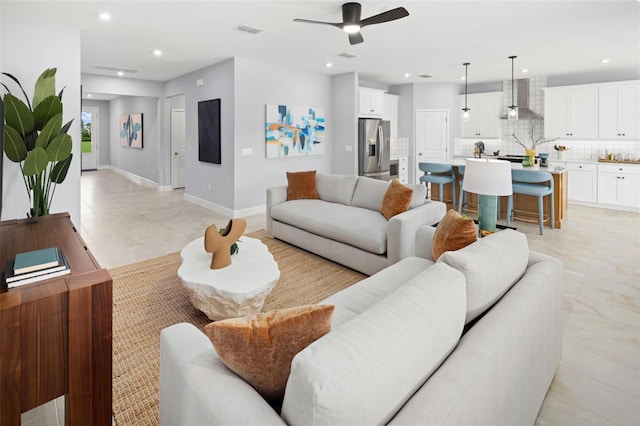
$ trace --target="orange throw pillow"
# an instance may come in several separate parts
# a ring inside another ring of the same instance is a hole
[[[412,199],[413,190],[399,182],[397,179],[393,179],[389,185],[382,201],[381,212],[388,221],[394,216],[408,210]]]
[[[318,195],[316,189],[316,170],[311,171],[297,172],[287,172],[287,179],[288,183],[287,190],[287,200],[306,199],[318,199]]]
[[[437,226],[434,234],[432,246],[432,258],[437,261],[442,254],[447,251],[454,251],[462,248],[476,241],[477,239],[477,231],[476,226],[473,220],[468,218],[464,218],[451,208]]]
[[[287,309],[277,310],[248,317],[235,318],[218,321],[207,325],[204,329],[223,363],[231,370],[252,386],[269,402],[281,402],[289,375],[293,356],[330,331],[334,305],[308,305]]]

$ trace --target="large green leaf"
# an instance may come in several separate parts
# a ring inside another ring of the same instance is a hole
[[[40,75],[35,84],[33,102],[33,106],[34,110],[45,99],[50,96],[55,96],[55,76],[57,69],[55,68],[51,68],[46,70]]]
[[[41,172],[45,170],[49,160],[47,153],[43,148],[39,147],[35,147],[27,156],[24,162],[23,169],[23,174],[26,176],[32,176],[40,174]]]
[[[35,145],[46,149],[50,141],[54,138],[60,134],[62,123],[62,114],[58,114],[47,122],[37,138]]]
[[[23,135],[26,134],[34,129],[34,120],[32,112],[29,109],[20,99],[10,94],[5,94],[3,101],[4,105],[5,123],[13,128]]]
[[[29,99],[24,89],[18,79],[10,73],[2,72],[2,74],[8,77],[14,81],[18,86],[21,90],[23,94],[29,108],[31,111],[31,106],[29,102]],[[11,93],[11,92],[7,86],[3,83],[2,82],[2,86],[6,89],[7,93]]]
[[[70,135],[66,134],[61,134],[52,139],[49,143],[46,149],[46,153],[48,154],[49,161],[60,161],[66,159],[70,154],[72,150],[72,139]]]
[[[33,112],[34,124],[35,129],[41,130],[48,121],[52,118],[58,114],[62,113],[63,108],[62,104],[57,96],[53,95],[42,100],[34,110]]]
[[[25,143],[20,134],[12,127],[5,124],[3,134],[4,132],[4,151],[8,158],[13,162],[19,163],[25,159],[27,155],[27,151]]]
[[[74,120],[73,118],[72,120],[71,120],[63,126],[60,133],[67,133]]]
[[[73,154],[70,154],[66,159],[55,164],[51,172],[49,177],[51,181],[57,184],[62,183],[65,179],[72,160]]]

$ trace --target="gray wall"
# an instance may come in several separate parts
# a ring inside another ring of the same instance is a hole
[[[73,222],[78,229],[81,225],[80,210],[80,156],[81,136],[79,119],[81,110],[80,99],[80,30],[43,22],[36,22],[8,15],[4,12],[0,18],[0,69],[13,75],[20,80],[31,101],[34,84],[41,73],[48,68],[57,67],[56,87],[58,91],[66,86],[63,97],[64,111],[63,123],[75,119],[68,133],[73,139],[73,159],[65,181],[57,187],[50,209],[52,213],[69,212]],[[5,156],[3,174],[3,196],[2,219],[24,218],[29,208],[28,194],[18,164],[10,162]],[[14,94],[22,98],[22,93],[3,77],[2,81],[9,86]],[[43,40],[46,40],[46,48],[43,48]]]
[[[158,98],[122,96],[110,101],[110,120],[108,125],[111,130],[109,144],[111,166],[144,178],[153,182],[157,182],[157,155],[159,142],[158,133]],[[122,115],[127,115],[133,113],[143,113],[143,148],[139,149],[121,145],[120,138],[120,120]]]
[[[357,73],[347,73],[334,76],[332,77],[333,121],[332,131],[333,139],[333,159],[332,172],[336,174],[353,175],[358,175],[358,164],[357,157],[358,147],[357,143],[358,121],[358,77]]]
[[[111,147],[110,140],[111,128],[112,128],[110,120],[110,108],[109,101],[101,101],[82,99],[82,106],[93,107],[98,108],[99,123],[98,126],[98,153],[99,151],[98,159],[99,161],[98,168],[111,165],[110,158],[110,151]]]

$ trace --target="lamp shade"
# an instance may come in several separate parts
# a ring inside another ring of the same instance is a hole
[[[469,192],[477,194],[502,196],[511,195],[512,191],[511,163],[503,160],[485,159],[465,159],[465,166],[463,186],[463,190]]]

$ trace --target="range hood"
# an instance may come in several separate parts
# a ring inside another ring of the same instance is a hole
[[[543,118],[540,114],[536,113],[529,109],[529,79],[517,79],[517,98],[518,116],[518,120],[531,120],[535,119],[542,120]],[[501,119],[508,119],[508,113],[501,117]]]

